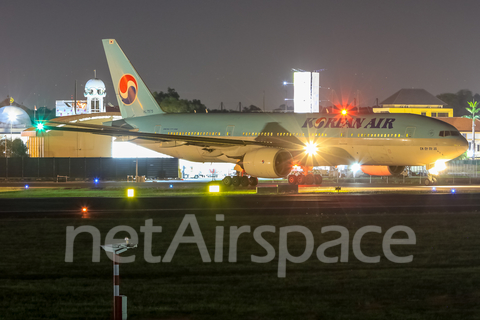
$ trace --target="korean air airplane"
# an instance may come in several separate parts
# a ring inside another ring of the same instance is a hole
[[[168,114],[164,113],[139,75],[114,39],[104,39],[103,44],[115,91],[123,119],[107,123],[103,126],[79,125],[71,130],[114,135],[171,156],[197,162],[226,162],[236,164],[236,169],[242,175],[224,178],[224,184],[245,185],[256,185],[259,177],[270,178],[287,177],[290,184],[321,184],[321,176],[309,172],[313,166],[329,166],[359,164],[364,172],[373,175],[391,175],[400,174],[406,166],[424,166],[432,170],[436,164],[443,163],[464,153],[468,147],[466,139],[452,126],[437,119],[411,114],[387,114],[360,113],[340,108],[334,113],[305,114],[279,113]],[[290,175],[293,165],[302,166],[304,174]],[[430,175],[425,181],[427,185],[435,182],[434,176]]]

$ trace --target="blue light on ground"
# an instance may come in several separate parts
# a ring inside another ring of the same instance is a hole
[[[433,186],[432,191],[436,191],[436,187],[434,187]]]
[[[455,188],[454,190],[453,188],[451,191],[452,194],[455,194],[456,192]]]
[[[29,187],[28,183],[26,186],[25,184],[25,189],[28,189]]]
[[[94,182],[96,185],[99,181],[99,179],[97,178],[96,179],[95,177]]]
[[[173,184],[171,184],[170,183],[169,188],[173,188]]]

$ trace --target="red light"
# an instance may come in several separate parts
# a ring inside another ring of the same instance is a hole
[[[82,212],[86,213],[88,211],[87,207],[82,207]]]
[[[347,110],[346,109],[342,109],[341,114],[343,115],[347,115]]]

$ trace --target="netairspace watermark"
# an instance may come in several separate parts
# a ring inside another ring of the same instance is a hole
[[[277,227],[270,225],[257,226],[253,231],[253,239],[267,252],[264,256],[251,255],[251,261],[255,263],[268,263],[278,257],[277,275],[281,278],[286,277],[287,262],[294,263],[303,263],[311,257],[314,251],[314,237],[311,231],[306,227],[298,225],[278,227],[278,255],[273,245],[268,242],[262,235],[266,233],[277,233]],[[180,244],[196,244],[201,258],[204,263],[212,263],[212,258],[208,250],[195,215],[191,214],[186,214],[179,226],[164,256],[152,256],[152,243],[153,233],[162,233],[162,226],[154,226],[152,219],[145,220],[145,225],[140,227],[140,232],[144,234],[144,260],[149,263],[167,263],[171,262]],[[339,234],[339,238],[322,243],[315,251],[318,260],[323,263],[345,263],[349,261],[349,230],[342,226],[332,225],[321,227],[321,233],[335,232]],[[385,258],[394,263],[409,263],[413,261],[413,255],[403,256],[396,256],[391,249],[391,245],[416,245],[416,236],[413,230],[407,226],[399,225],[388,229],[383,236],[382,247]],[[67,225],[66,232],[66,241],[65,262],[73,262],[74,240],[79,233],[90,233],[93,239],[92,262],[100,262],[100,247],[101,237],[100,232],[95,226],[81,226],[77,228]],[[367,256],[362,252],[361,245],[363,236],[368,233],[382,233],[382,227],[371,225],[362,227],[355,232],[351,244],[354,257],[364,263],[380,263],[381,256]],[[228,263],[237,263],[237,245],[240,235],[252,233],[252,226],[246,225],[242,226],[230,226],[229,234]],[[130,226],[116,226],[107,233],[104,244],[120,243],[124,240],[114,239],[115,235],[120,232],[128,232],[131,243],[138,243],[138,233]],[[215,235],[215,246],[213,259],[214,263],[223,263],[223,257],[225,226],[216,226]],[[301,255],[294,255],[288,251],[288,241],[290,234],[302,234],[305,239],[305,246]],[[340,256],[328,257],[325,254],[326,249],[341,245]],[[120,257],[120,263],[130,263],[135,261],[135,254],[128,256]],[[223,214],[216,214],[216,221],[222,222],[226,219]],[[396,233],[407,235],[402,238],[391,238]],[[184,234],[190,229],[193,235],[189,236]]]

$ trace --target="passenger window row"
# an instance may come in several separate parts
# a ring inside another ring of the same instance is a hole
[[[221,135],[220,132],[169,132],[166,134],[171,135],[177,135],[194,136],[217,136]]]
[[[271,136],[274,134],[270,132],[243,132],[242,135],[245,136]]]
[[[401,136],[401,134],[357,134],[357,137],[367,137],[372,138],[370,137],[377,138],[400,138]],[[353,136],[353,133],[350,135]]]
[[[171,135],[196,136],[219,136],[222,134],[219,132],[169,132],[166,134]],[[379,138],[400,138],[403,136],[400,134],[368,134],[358,133],[356,137]],[[273,132],[243,132],[242,135],[245,136],[273,136]],[[293,133],[286,132],[282,133],[276,133],[276,136],[280,137],[289,136],[297,137],[299,136],[304,137],[306,133]],[[453,136],[460,136],[461,134],[457,131],[440,131],[440,137]],[[327,133],[310,133],[309,136],[314,137],[327,137]],[[354,133],[351,133],[350,137],[354,137]],[[343,132],[339,135],[343,138]],[[405,136],[408,137],[408,135]]]

